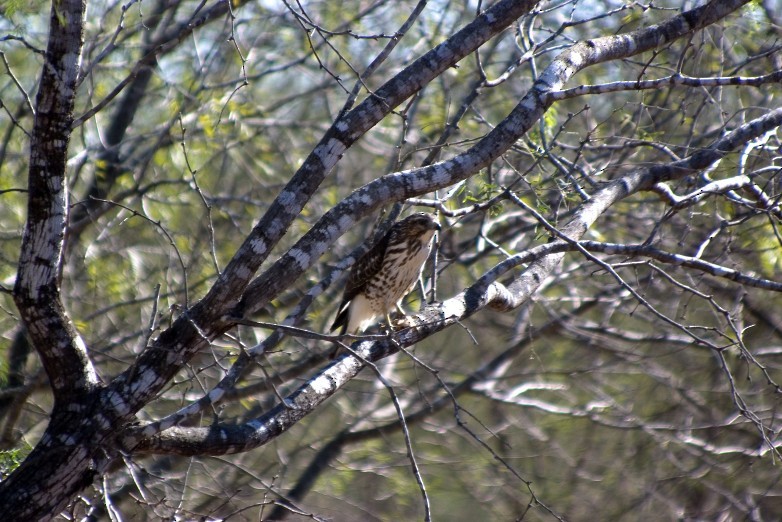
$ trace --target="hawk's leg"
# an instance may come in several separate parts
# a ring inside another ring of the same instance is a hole
[[[381,327],[385,335],[387,335],[387,336],[392,334],[394,330],[393,324],[391,320],[390,313],[386,313],[385,315],[385,319],[386,321],[385,325],[381,325]]]
[[[397,312],[400,316],[396,323],[403,323],[406,316],[407,315],[405,311],[402,307],[402,299],[401,299],[395,303],[395,307]],[[393,323],[391,322],[390,313],[386,313],[386,319],[389,325],[393,330]]]

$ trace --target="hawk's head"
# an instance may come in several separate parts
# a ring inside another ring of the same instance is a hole
[[[420,212],[411,215],[405,218],[394,225],[394,228],[399,232],[402,237],[417,237],[426,236],[431,237],[436,229],[439,231],[441,227],[432,214]]]

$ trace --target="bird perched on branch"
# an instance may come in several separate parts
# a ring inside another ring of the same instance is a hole
[[[421,276],[422,270],[430,252],[434,233],[441,228],[433,216],[426,213],[415,213],[394,224],[384,236],[364,255],[353,265],[348,278],[337,317],[331,327],[331,332],[341,327],[340,334],[349,333],[353,334],[362,332],[372,324],[378,317],[385,316],[389,329],[391,326],[389,313],[394,306],[400,309],[400,302],[413,288]]]

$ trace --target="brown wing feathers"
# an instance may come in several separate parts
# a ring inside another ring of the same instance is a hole
[[[363,289],[369,280],[381,269],[386,251],[391,235],[390,229],[378,242],[353,265],[346,283],[343,299],[339,308],[339,312],[329,331],[333,331],[340,327],[342,328],[339,334],[344,334],[348,324],[349,318],[349,304]]]

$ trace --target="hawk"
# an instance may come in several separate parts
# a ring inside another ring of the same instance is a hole
[[[389,313],[394,306],[399,307],[399,303],[413,288],[420,277],[425,263],[429,255],[434,233],[441,228],[433,216],[425,213],[415,213],[394,224],[384,236],[364,255],[353,265],[348,278],[337,317],[331,327],[331,332],[341,327],[340,334],[364,332],[378,317],[385,316],[390,329]]]

